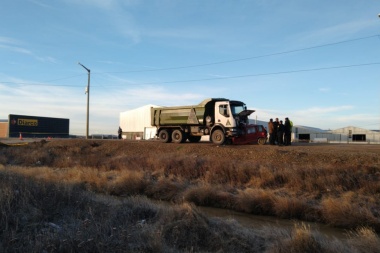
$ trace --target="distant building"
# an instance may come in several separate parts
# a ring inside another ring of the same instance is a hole
[[[375,143],[380,144],[380,132],[376,131],[373,131],[361,128],[350,126],[334,130],[324,130],[316,128],[301,126],[293,126],[293,137],[295,141],[319,142],[340,143],[369,143],[367,144]]]
[[[330,141],[351,142],[373,143],[380,143],[380,132],[376,131],[373,131],[356,127],[352,126],[347,126],[349,127],[346,127],[330,131],[333,136],[331,137]]]
[[[327,137],[329,136],[328,131],[317,128],[305,126],[298,125],[294,125],[292,129],[292,140],[295,141],[307,142],[321,140],[319,141],[325,140],[326,143],[327,141]]]
[[[8,136],[8,120],[0,120],[0,138],[4,138]]]
[[[23,137],[36,138],[44,138],[48,137],[59,138],[69,138],[69,119],[34,116],[24,115],[17,115],[11,114],[8,116],[8,120],[0,120],[0,137],[6,138],[9,137],[19,137],[21,133]]]

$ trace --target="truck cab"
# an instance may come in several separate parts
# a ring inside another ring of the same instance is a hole
[[[245,127],[248,123],[248,116],[255,111],[253,110],[247,110],[246,106],[243,102],[230,100],[221,101],[215,102],[215,110],[214,108],[215,116],[215,123],[212,128],[210,137],[211,141],[217,144],[221,144],[225,142],[226,138],[229,139],[233,137],[243,135],[245,130]]]

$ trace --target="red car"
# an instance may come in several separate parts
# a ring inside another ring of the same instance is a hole
[[[242,130],[246,133],[238,137],[234,137],[232,140],[233,145],[234,144],[243,144],[258,143],[259,145],[263,145],[266,143],[267,139],[267,132],[263,125],[257,125],[251,124],[246,126],[244,130]]]

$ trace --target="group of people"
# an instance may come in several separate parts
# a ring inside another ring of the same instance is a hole
[[[286,116],[284,124],[283,121],[276,118],[274,122],[272,117],[268,123],[269,141],[270,145],[277,145],[281,146],[285,145],[286,146],[291,145],[291,135],[293,123],[290,121],[288,117],[287,118]]]

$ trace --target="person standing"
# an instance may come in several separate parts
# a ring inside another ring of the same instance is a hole
[[[284,129],[284,145],[286,146],[291,145],[291,132],[292,128],[291,123],[288,117],[285,118]]]
[[[273,123],[274,129],[273,135],[274,141],[273,139],[274,143],[274,144],[278,144],[278,139],[277,135],[278,137],[277,132],[279,123],[279,119],[277,117]]]
[[[281,119],[277,127],[277,137],[278,145],[281,146],[285,143],[283,142],[284,134],[284,126],[282,121]]]
[[[275,138],[274,131],[275,133],[274,127],[274,123],[272,117],[268,123],[269,140],[270,145],[275,145]]]
[[[119,125],[118,134],[118,139],[122,139],[122,130],[120,126]]]

